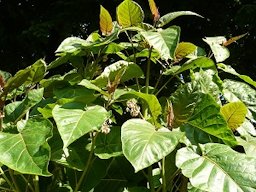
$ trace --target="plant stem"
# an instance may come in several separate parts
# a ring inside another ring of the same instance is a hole
[[[88,159],[84,170],[75,188],[74,192],[78,192],[79,189],[84,179],[87,174],[90,167],[90,166],[92,159],[94,151],[95,141],[98,133],[94,136],[92,136],[92,141],[90,153]]]
[[[147,63],[146,79],[146,84],[145,82],[146,90],[147,95],[149,90],[149,85],[150,73],[150,69],[151,59],[151,55],[153,47],[151,46],[149,49],[149,53]]]
[[[26,177],[22,174],[19,176],[21,176],[23,180],[27,183],[29,189],[33,192],[35,191],[32,186],[31,184]]]
[[[166,86],[174,77],[173,75],[167,82],[166,80],[166,82],[158,91],[155,95],[157,96]]]
[[[12,171],[9,167],[9,173],[13,183],[15,187],[15,191],[18,192],[20,192],[20,190],[15,178],[13,174],[13,169]]]
[[[11,188],[13,189],[14,188],[11,182],[5,174],[1,167],[0,168],[0,172],[2,177],[3,177],[10,187]]]
[[[167,192],[166,183],[165,167],[165,156],[162,160],[162,192]]]
[[[35,175],[33,179],[34,186],[35,190],[33,191],[38,192],[40,191],[39,188],[39,176],[37,175]]]
[[[152,166],[148,167],[148,179],[150,190],[151,192],[155,192],[155,189],[153,181],[152,170]]]

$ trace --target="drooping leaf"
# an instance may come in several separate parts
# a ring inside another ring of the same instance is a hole
[[[227,46],[233,43],[234,42],[235,42],[240,39],[247,35],[249,33],[247,33],[233,37],[229,39],[223,43],[223,46]]]
[[[202,68],[214,68],[215,66],[214,62],[210,58],[204,57],[198,57],[200,58],[192,59],[190,60],[185,63],[179,68],[173,72],[173,71],[172,67],[171,69],[167,69],[164,73],[164,75],[166,75],[175,74],[175,75],[187,70],[191,69]]]
[[[109,158],[118,156],[122,155],[121,133],[121,128],[119,127],[111,127],[111,129],[110,133],[106,134],[101,134],[97,136],[95,147],[95,155],[99,157],[101,159],[109,159]]]
[[[227,40],[223,37],[205,37],[203,40],[209,45],[214,55],[216,62],[222,62],[226,60],[230,55],[229,51],[226,47],[221,44]]]
[[[56,105],[52,111],[53,117],[57,125],[59,132],[64,144],[64,148],[68,146],[79,138],[93,130],[98,131],[99,131],[101,127],[104,122],[108,117],[108,112],[103,107],[99,106],[95,106],[85,107],[85,105],[80,103],[68,103],[62,106],[58,105]]]
[[[217,68],[223,70],[224,72],[229,73],[238,77],[243,80],[247,83],[255,87],[256,89],[256,82],[252,80],[249,76],[245,75],[241,75],[235,71],[236,70],[231,67],[231,66],[220,63],[216,65],[219,67]]]
[[[183,174],[188,177],[190,181],[193,186],[202,190],[213,192],[218,191],[231,191],[244,192],[255,191],[256,185],[256,158],[249,157],[244,154],[239,153],[233,150],[228,146],[222,144],[218,144],[208,143],[210,144],[200,145],[202,153],[201,157],[191,149],[187,148],[183,148],[178,150],[176,158],[176,165],[181,169]]]
[[[100,88],[94,84],[89,81],[90,80],[84,79],[77,85],[80,85],[86,87],[87,89],[91,89],[97,91],[103,95],[109,96],[108,95],[108,94]]]
[[[186,57],[188,55],[194,52],[197,48],[197,46],[192,43],[188,42],[180,42],[177,47],[175,51],[175,57],[178,61],[179,60]]]
[[[160,55],[163,60],[174,59],[175,55],[175,51],[179,41],[180,35],[180,28],[177,26],[173,26],[166,29],[156,32],[149,31],[143,32],[141,32],[141,34],[146,40],[149,44],[151,46],[158,51]]]
[[[110,35],[113,29],[113,25],[111,16],[107,10],[101,5],[100,8],[100,29],[102,33],[102,34],[107,36]]]
[[[140,119],[130,119],[123,124],[121,130],[121,136],[123,152],[125,156],[133,166],[136,172],[137,172],[157,162],[170,153],[175,149],[180,139],[184,135],[180,132],[172,132],[165,128],[160,129],[156,131],[154,126],[148,122],[144,120]]]
[[[100,87],[103,87],[107,85],[109,81],[112,82],[114,81],[118,73],[119,75],[120,73],[120,82],[124,82],[131,79],[136,77],[139,78],[143,78],[144,76],[143,72],[140,67],[136,64],[132,62],[122,61],[118,61],[106,67],[99,77],[92,81],[92,83]]]
[[[197,16],[203,18],[202,16],[196,13],[189,11],[179,11],[175,12],[172,12],[165,15],[160,18],[157,24],[158,27],[162,27],[167,24],[174,19],[181,16],[187,16],[185,15],[189,16],[189,15],[193,16]]]
[[[226,120],[228,124],[229,128],[231,128],[233,131],[237,129],[245,120],[246,115],[247,113],[247,109],[245,105],[241,102],[231,102],[233,103],[229,103],[221,107],[221,112]]]
[[[223,83],[224,91],[223,89],[224,97],[230,102],[237,101],[241,100],[246,106],[252,114],[254,118],[255,120],[256,118],[256,99],[255,101],[256,95],[256,90],[252,88],[248,85],[245,83],[240,82],[226,79]],[[235,97],[236,97],[236,99],[232,98]]]
[[[50,158],[50,148],[47,141],[52,135],[52,126],[51,122],[45,119],[35,118],[30,118],[26,123],[21,133],[15,134],[6,133],[0,132],[0,151],[1,155],[0,158],[0,162],[14,170],[24,174],[32,174],[46,176],[52,175],[48,171],[48,165]]]
[[[32,65],[24,69],[17,72],[13,77],[9,78],[4,87],[4,91],[2,94],[4,95],[21,86],[22,85],[31,85],[37,83],[44,77],[46,70],[46,65],[44,60],[41,59],[37,61]]]
[[[157,7],[154,1],[155,0],[148,0],[151,12],[152,13],[154,22],[158,21],[160,17],[160,15]]]
[[[117,8],[117,19],[119,24],[124,28],[132,26],[135,26],[143,22],[144,18],[144,13],[141,7],[135,2],[131,0],[124,0]]]
[[[234,136],[232,132],[228,126],[224,118],[220,112],[220,107],[212,97],[211,95],[207,94],[201,92],[196,82],[192,82],[182,86],[171,96],[171,100],[173,105],[174,117],[174,127],[183,127],[188,131],[191,129],[196,129],[197,131],[206,133],[207,135],[216,137],[233,146],[236,142]],[[200,139],[199,134],[194,135],[199,138],[193,138],[199,141],[199,143],[204,143]]]
[[[4,109],[5,113],[4,122],[6,123],[10,122],[14,123],[21,119],[32,107],[41,101],[43,97],[44,89],[42,88],[38,89],[34,89],[29,91],[26,97],[23,101],[19,102],[14,102],[7,105]]]

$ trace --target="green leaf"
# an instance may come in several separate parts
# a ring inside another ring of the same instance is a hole
[[[44,89],[42,88],[38,89],[34,89],[29,91],[25,99],[21,102],[14,102],[9,104],[4,108],[5,114],[4,121],[5,123],[12,122],[14,123],[21,119],[31,108],[41,101],[43,97]]]
[[[46,65],[44,60],[41,59],[37,61],[32,65],[24,69],[17,72],[13,77],[9,78],[4,87],[4,93],[3,91],[2,95],[5,95],[15,89],[21,86],[22,85],[31,85],[37,83],[44,77],[46,70]]]
[[[239,137],[237,137],[238,145],[244,146],[243,147],[247,156],[255,158],[256,148],[256,138],[248,135],[247,136],[243,136],[243,139]]]
[[[110,133],[106,134],[102,134],[104,133],[98,135],[96,141],[95,155],[97,156],[101,159],[108,159],[112,157],[116,157],[122,155],[121,133],[121,128],[119,127],[111,127],[111,129]]]
[[[180,35],[180,28],[177,26],[173,26],[166,29],[156,32],[149,31],[143,32],[141,32],[141,34],[146,40],[149,44],[151,46],[158,51],[160,55],[163,60],[174,59],[175,55],[175,51],[179,41]]]
[[[111,34],[113,29],[113,25],[111,16],[107,10],[101,5],[100,8],[100,29],[102,33],[102,34],[107,36]]]
[[[78,103],[68,103],[62,106],[58,105],[57,104],[54,108],[52,112],[54,120],[55,120],[56,124],[64,144],[63,148],[67,147],[68,146],[79,138],[88,133],[94,130],[99,131],[101,127],[104,122],[108,117],[108,112],[103,107],[99,106],[95,106],[85,107],[85,105]]]
[[[192,43],[188,42],[180,42],[177,47],[175,51],[175,57],[178,61],[179,60],[186,57],[188,55],[194,52],[195,50],[196,52],[197,46]]]
[[[189,11],[178,11],[176,12],[172,12],[165,15],[160,18],[157,24],[157,27],[162,27],[167,24],[171,21],[178,17],[183,16],[189,16],[189,15],[193,16],[197,16],[203,18],[202,16],[196,13]]]
[[[226,41],[224,37],[205,37],[207,38],[203,39],[210,47],[214,55],[216,62],[222,62],[226,60],[230,55],[229,51],[225,46],[221,45],[222,43]]]
[[[249,76],[243,75],[241,75],[234,70],[231,66],[220,63],[218,65],[217,63],[218,69],[220,69],[226,72],[227,73],[229,73],[238,77],[243,80],[247,83],[255,87],[256,89],[256,82],[252,80]]]
[[[223,84],[224,90],[223,89],[224,95],[224,96],[229,102],[241,100],[246,106],[252,114],[254,118],[255,120],[256,118],[256,99],[255,101],[256,95],[256,90],[252,88],[248,85],[245,83],[240,82],[231,80],[224,80]],[[236,99],[233,98],[235,95]]]
[[[80,85],[86,87],[87,89],[91,89],[96,91],[102,94],[103,95],[109,96],[108,95],[108,93],[107,93],[97,86],[95,84],[91,83],[92,82],[86,79],[84,79],[77,85]]]
[[[245,118],[247,113],[247,109],[245,105],[241,102],[231,102],[233,103],[229,103],[221,107],[221,112],[223,115],[228,124],[229,128],[230,128],[234,131],[235,130],[245,121]]]
[[[47,141],[52,135],[52,126],[51,122],[45,119],[35,118],[31,118],[26,122],[25,126],[21,132],[17,134],[3,133],[2,131],[0,134],[0,162],[5,165],[14,170],[24,174],[32,174],[37,175],[48,176],[52,175],[48,171],[48,165],[50,158],[50,148]]]
[[[119,25],[120,25],[124,28],[126,27],[135,26],[143,22],[144,18],[144,13],[141,7],[135,2],[131,0],[124,0],[117,8],[117,18]]]
[[[171,97],[173,107],[174,115],[174,127],[178,127],[181,126],[185,128],[188,127],[190,128],[185,130],[196,129],[197,131],[206,133],[207,135],[216,137],[233,146],[236,142],[232,132],[228,126],[224,118],[220,112],[220,107],[212,97],[211,95],[207,94],[201,92],[196,82],[192,82],[184,85],[179,88]],[[196,139],[201,143],[204,141],[200,141],[200,137]],[[198,134],[194,136],[199,136]]]
[[[172,132],[165,128],[160,129],[156,131],[154,126],[148,122],[144,120],[140,119],[130,119],[123,124],[121,130],[121,136],[123,152],[125,156],[133,166],[136,172],[137,172],[157,162],[169,154],[175,149],[178,144],[180,139],[184,135],[179,132]]]
[[[176,165],[181,169],[183,174],[188,177],[192,185],[197,188],[201,190],[210,191],[229,191],[246,192],[255,191],[256,185],[256,159],[237,152],[233,150],[229,147],[225,145],[221,144],[217,144],[209,143],[210,144],[200,145],[202,156],[198,155],[192,150],[188,148],[183,148],[178,150],[176,158]]]
[[[144,76],[143,72],[140,67],[136,64],[132,62],[129,62],[120,60],[106,67],[99,77],[92,81],[92,83],[100,87],[103,87],[107,85],[109,81],[112,82],[113,82],[118,74],[121,74],[120,81],[123,82],[124,82],[131,79],[136,77],[139,78],[143,78]]]
[[[215,68],[215,63],[210,58],[204,57],[198,57],[200,58],[192,59],[190,60],[185,63],[179,68],[176,69],[178,70],[173,71],[173,68],[167,69],[164,73],[164,75],[170,75],[174,73],[176,75],[190,69],[203,68]]]

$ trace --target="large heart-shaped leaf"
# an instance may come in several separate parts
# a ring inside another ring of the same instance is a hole
[[[221,107],[221,112],[226,120],[228,124],[229,128],[233,129],[231,130],[236,130],[245,120],[246,115],[247,113],[247,109],[245,105],[241,102],[231,102],[233,103],[229,103]]]
[[[84,107],[86,106],[80,103],[68,103],[62,106],[58,105],[56,105],[52,111],[53,117],[57,125],[59,132],[64,144],[63,148],[65,148],[75,141],[79,138],[93,130],[99,130],[104,122],[108,117],[108,113],[105,108],[104,108],[100,106],[96,106]]]
[[[100,29],[103,35],[110,35],[113,29],[113,25],[111,16],[107,10],[101,5],[100,8]]]
[[[210,94],[206,94],[201,92],[196,82],[192,82],[185,85],[179,88],[171,97],[172,102],[173,106],[174,116],[174,126],[177,127],[181,126],[185,128],[188,126],[192,129],[197,129],[197,131],[202,131],[207,134],[218,138],[232,145],[236,143],[235,139],[231,130],[228,126],[224,118],[220,112],[220,107],[212,97]],[[196,138],[200,142],[200,138]]]
[[[131,0],[124,0],[117,8],[117,18],[118,22],[123,28],[137,25],[143,22],[144,18],[144,13],[141,7],[135,2]]]
[[[127,121],[122,125],[121,132],[121,136],[123,152],[125,156],[133,166],[136,172],[137,172],[157,162],[166,156],[174,150],[178,144],[180,139],[184,134],[180,132],[172,132],[165,128],[160,129],[156,131],[155,127],[147,121],[140,119],[132,119]]]
[[[183,148],[178,151],[176,157],[176,165],[181,169],[183,174],[190,179],[190,181],[193,186],[202,190],[213,192],[225,191],[248,192],[255,191],[256,185],[256,159],[237,152],[233,150],[228,146],[222,144],[218,144],[208,143],[210,144],[200,145],[202,153],[201,157],[191,149],[187,148]]]
[[[145,32],[141,32],[141,34],[146,40],[149,44],[151,46],[158,51],[162,59],[166,60],[170,59],[174,59],[175,55],[175,51],[179,41],[180,35],[180,28],[176,26],[173,26],[166,29],[156,32],[149,31]]]
[[[174,19],[181,16],[187,16],[185,15],[190,16],[188,15],[201,17],[203,18],[202,16],[196,13],[189,11],[178,11],[176,12],[172,12],[165,15],[160,18],[157,24],[158,27],[162,27],[167,24]]]
[[[25,126],[20,133],[16,134],[5,133],[1,132],[0,135],[0,162],[5,165],[16,171],[26,174],[31,174],[47,176],[52,175],[48,171],[48,165],[50,158],[50,148],[47,141],[52,135],[52,126],[51,122],[45,119],[35,118],[27,120]]]

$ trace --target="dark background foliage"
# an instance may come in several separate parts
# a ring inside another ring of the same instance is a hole
[[[101,4],[110,11],[114,20],[116,6],[123,0],[56,0],[58,1],[48,0],[39,1],[33,0],[0,0],[0,59],[1,65],[0,69],[13,73],[31,64],[40,58],[45,58],[48,63],[55,58],[54,52],[58,46],[66,37],[73,36],[78,36],[84,38],[93,31],[98,30],[98,25],[99,5]],[[223,35],[228,38],[248,32],[248,35],[237,43],[230,45],[231,57],[225,63],[231,65],[241,73],[249,75],[256,80],[256,63],[254,57],[256,53],[255,49],[256,33],[256,0],[174,0],[170,1],[162,0],[154,0],[159,7],[160,14],[163,15],[172,11],[187,10],[194,11],[206,17],[203,19],[188,16],[176,19],[172,24],[181,26],[182,31],[181,38],[182,41],[189,41],[208,49],[207,45],[201,39],[206,36],[219,36]],[[147,0],[136,0],[143,8],[145,12],[146,21],[150,23],[152,21]]]

